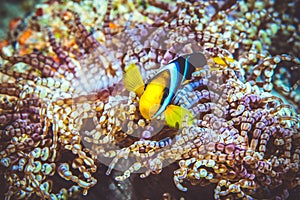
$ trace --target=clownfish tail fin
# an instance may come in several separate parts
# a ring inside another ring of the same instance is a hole
[[[182,107],[175,105],[169,105],[164,112],[166,122],[168,126],[176,128],[181,128],[182,126],[182,124],[186,116],[188,116],[188,125],[191,125],[194,118],[193,114],[188,110]]]
[[[124,85],[127,90],[135,92],[140,98],[142,94],[143,94],[145,85],[140,72],[136,64],[129,64],[129,65],[125,67],[124,80]]]

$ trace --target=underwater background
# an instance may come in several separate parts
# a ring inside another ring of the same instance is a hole
[[[300,104],[299,81],[300,45],[299,0],[291,1],[196,1],[122,0],[96,1],[86,0],[8,1],[0,0],[0,46],[1,50],[0,85],[0,199],[231,199],[297,199],[300,195],[299,155],[300,151]],[[202,51],[208,64],[191,73],[191,78],[178,86],[178,91],[169,103],[188,110],[194,117],[191,123],[183,115],[181,127],[169,127],[164,115],[146,120],[141,114],[140,95],[134,91],[128,91],[123,82],[128,66],[135,65],[140,71],[143,81],[149,85],[163,67],[180,56]]]

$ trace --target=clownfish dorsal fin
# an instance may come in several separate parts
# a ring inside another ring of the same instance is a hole
[[[225,61],[223,60],[225,59],[227,62],[233,62],[236,61],[232,58],[228,57],[223,57],[225,58],[223,59],[224,58],[218,57],[213,57],[213,61],[217,64],[225,66],[227,65]]]
[[[124,76],[124,85],[127,90],[135,92],[139,97],[141,97],[144,91],[144,89],[145,85],[140,72],[136,64],[128,64],[130,65],[126,66]]]
[[[188,110],[182,107],[175,105],[168,105],[165,111],[164,112],[165,119],[168,126],[176,128],[178,127],[181,128],[182,126],[182,124],[186,116],[188,115],[188,124],[191,125],[192,121],[194,118],[193,114]]]

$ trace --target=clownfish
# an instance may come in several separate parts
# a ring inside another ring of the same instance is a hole
[[[201,53],[194,53],[178,57],[160,69],[154,76],[154,77],[145,84],[138,68],[135,64],[130,64],[125,68],[124,79],[124,85],[127,90],[135,92],[140,97],[139,108],[141,115],[146,119],[152,119],[158,117],[162,112],[164,114],[167,125],[171,127],[182,127],[182,123],[185,116],[188,115],[188,123],[190,124],[194,117],[190,111],[177,105],[173,105],[172,101],[181,85],[187,80],[191,79],[191,75],[195,70],[197,68],[201,68],[207,64],[205,56]]]

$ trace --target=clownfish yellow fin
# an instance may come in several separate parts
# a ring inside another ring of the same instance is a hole
[[[186,116],[188,116],[188,125],[191,125],[194,117],[192,113],[188,110],[182,107],[175,105],[168,105],[165,111],[164,112],[166,122],[168,126],[176,128],[177,127],[181,128],[182,126],[182,124]]]
[[[135,92],[140,98],[142,94],[143,94],[145,85],[137,65],[133,64],[128,64],[130,65],[126,66],[124,76],[124,85],[127,90]]]
[[[213,60],[216,64],[219,64],[225,66],[227,65],[225,61],[224,60],[224,59],[228,62],[232,62],[236,61],[232,58],[228,57],[223,57],[225,58],[223,59],[220,57],[214,57]]]

